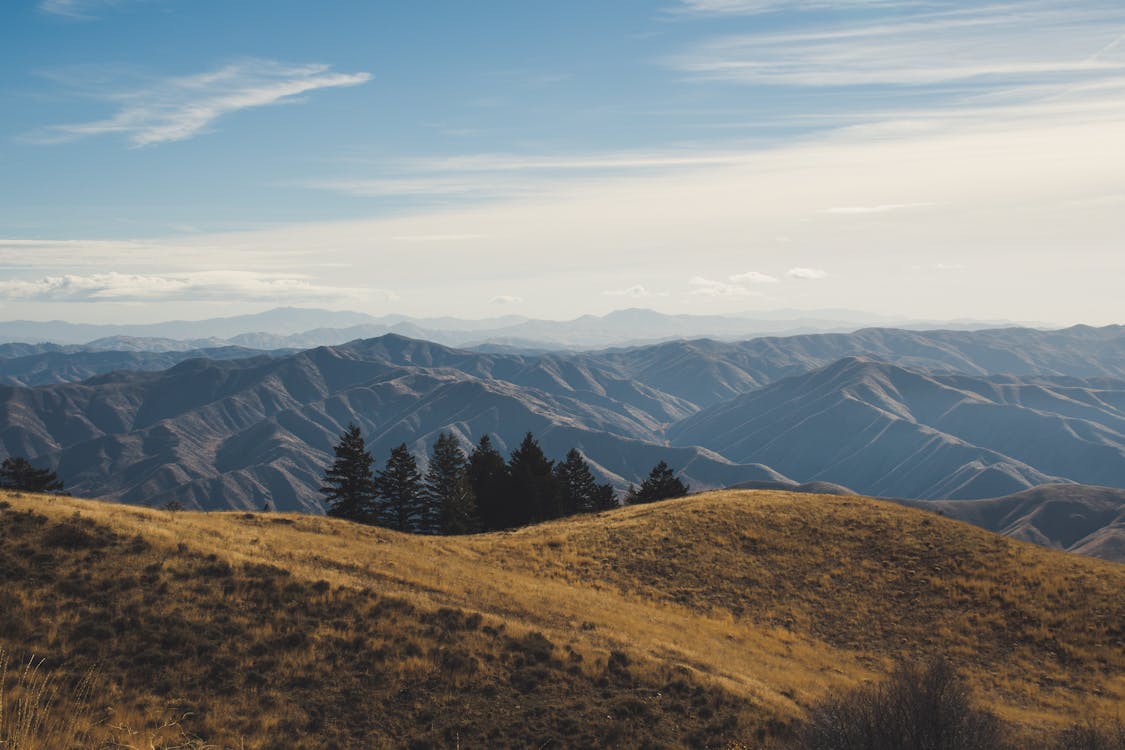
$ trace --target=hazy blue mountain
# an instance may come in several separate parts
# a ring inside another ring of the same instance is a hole
[[[285,357],[223,361],[194,359],[158,373],[118,372],[77,383],[31,388],[0,388],[0,437],[4,452],[48,461],[75,493],[158,505],[173,499],[197,508],[257,507],[266,496],[280,509],[318,510],[321,472],[330,461],[332,444],[349,421],[361,425],[375,454],[384,458],[392,446],[406,441],[420,457],[439,431],[452,431],[468,445],[490,433],[501,450],[515,445],[527,430],[536,434],[548,452],[559,457],[571,446],[587,452],[598,475],[621,486],[641,479],[656,462],[665,458],[699,489],[755,480],[786,482],[787,478],[761,465],[739,466],[696,446],[669,448],[658,439],[669,413],[687,409],[678,402],[663,403],[640,384],[616,383],[606,389],[591,374],[551,361],[526,362],[518,358],[489,358],[394,336],[340,348],[320,348]],[[648,411],[614,397],[614,392],[647,406]]]
[[[836,483],[866,494],[927,498],[997,496],[1052,481],[1125,486],[1121,327],[1062,331],[913,332],[889,329],[729,343],[701,339],[598,352],[529,354],[464,350],[391,334],[277,357],[229,348],[152,373],[162,362],[193,356],[183,352],[98,352],[60,348],[0,361],[0,372],[15,383],[84,380],[36,388],[0,388],[0,452],[48,460],[75,491],[138,502],[175,500],[205,507],[251,507],[267,493],[279,508],[316,509],[319,477],[335,438],[350,420],[362,424],[377,452],[407,441],[420,457],[439,430],[453,431],[468,445],[489,432],[505,448],[531,430],[555,456],[574,445],[584,450],[600,475],[621,487],[642,477],[655,462],[665,457],[699,488],[747,483]],[[869,352],[909,367],[851,355]]]
[[[1009,496],[979,500],[947,501],[900,500],[906,504],[940,513],[1006,535],[1047,546],[1125,563],[1125,489],[1063,484],[1051,484],[1037,487]]]
[[[129,325],[94,325],[54,322],[16,321],[0,322],[0,342],[51,342],[61,344],[85,344],[95,340],[119,338],[134,340],[130,348],[169,348],[168,339],[185,340],[178,348],[203,348],[226,344],[264,349],[305,348],[335,344],[392,333],[463,348],[494,344],[522,349],[589,350],[614,346],[637,345],[678,339],[707,338],[737,340],[764,335],[788,335],[829,331],[845,332],[872,325],[899,325],[913,329],[924,325],[917,321],[899,320],[851,310],[784,310],[747,312],[733,315],[671,315],[643,309],[620,310],[601,316],[588,315],[565,321],[534,320],[515,315],[476,320],[464,320],[450,317],[420,318],[398,315],[377,317],[361,313],[300,308],[279,308],[262,313],[194,321],[174,321]],[[983,323],[972,325],[964,321],[947,325],[954,329],[990,327]]]
[[[862,494],[918,498],[980,498],[1006,494],[1041,484],[1067,481],[1125,487],[1125,381],[1033,376],[997,376],[933,375],[864,358],[848,357],[819,370],[785,379],[710,407],[674,425],[667,433],[674,444],[701,444],[734,461],[765,463],[800,482],[823,481],[842,484]]]
[[[138,371],[157,371],[167,369],[187,359],[204,358],[215,360],[246,358],[263,354],[258,351],[241,347],[225,346],[216,348],[156,351],[144,350],[117,350],[101,351],[88,348],[49,351],[5,358],[0,358],[0,385],[34,386],[58,383],[77,382],[117,370]],[[271,353],[278,356],[289,352],[282,351]]]

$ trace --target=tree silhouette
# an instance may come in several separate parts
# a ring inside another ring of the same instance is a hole
[[[579,451],[572,448],[567,454],[565,460],[554,467],[557,487],[557,515],[565,516],[602,510],[606,502],[606,495],[613,498],[613,491],[611,485],[598,485],[587,462]]]
[[[64,488],[64,482],[60,481],[54,471],[47,469],[37,469],[24,457],[8,457],[0,465],[0,488],[12,490],[42,493],[61,493]]]
[[[424,483],[424,507],[422,512],[423,522],[419,530],[423,533],[465,534],[475,531],[479,526],[476,511],[476,502],[468,473],[468,460],[453,435],[441,432],[434,445]],[[432,520],[428,520],[431,513],[437,516]]]
[[[505,503],[510,482],[507,465],[501,455],[492,444],[488,435],[484,435],[469,456],[468,473],[471,489],[476,499],[477,510],[481,525],[484,530],[494,530],[506,527],[505,522],[506,512]]]
[[[375,492],[372,473],[373,458],[367,450],[360,428],[355,423],[350,423],[333,449],[336,457],[334,462],[325,472],[325,483],[320,490],[325,496],[328,515],[358,522],[373,523]]]
[[[422,478],[415,459],[404,443],[393,449],[386,463],[384,470],[378,472],[375,479],[375,486],[378,497],[376,503],[378,524],[402,532],[418,532],[423,522],[423,491]]]
[[[641,484],[639,488],[630,486],[625,499],[626,504],[638,504],[654,502],[660,500],[681,497],[689,493],[689,487],[675,476],[674,472],[664,461],[660,461],[651,471],[648,477]]]
[[[555,505],[557,493],[552,461],[547,458],[532,434],[528,432],[518,448],[512,452],[507,465],[512,482],[505,502],[507,526],[520,526],[557,517]]]

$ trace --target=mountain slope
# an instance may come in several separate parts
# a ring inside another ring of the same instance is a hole
[[[1055,548],[1125,563],[1125,490],[1111,488],[1064,484],[1039,486],[1010,496],[977,500],[945,501],[903,500],[899,502],[961,520],[1005,535]]]
[[[512,532],[461,538],[413,537],[325,518],[268,514],[176,514],[74,499],[6,495],[0,523],[7,542],[0,552],[0,648],[35,651],[65,678],[101,664],[95,708],[113,707],[115,723],[140,722],[167,712],[212,744],[252,747],[400,746],[409,740],[436,746],[728,745],[775,733],[831,688],[851,686],[886,671],[891,659],[945,653],[961,668],[980,699],[1006,720],[1031,732],[1085,715],[1111,716],[1125,698],[1125,567],[1039,548],[919,511],[864,498],[727,491],[555,522]]]
[[[201,508],[259,508],[267,497],[275,508],[319,512],[321,472],[331,461],[331,447],[349,421],[362,426],[371,450],[380,460],[402,441],[421,457],[440,431],[451,431],[468,446],[489,433],[502,451],[517,444],[525,432],[533,431],[550,454],[561,457],[571,446],[586,451],[600,476],[621,486],[639,480],[660,459],[670,460],[696,487],[719,486],[750,480],[787,481],[784,476],[758,465],[737,466],[714,453],[694,447],[669,448],[662,443],[663,424],[688,408],[675,399],[631,384],[595,380],[579,369],[556,368],[553,362],[481,357],[394,336],[335,349],[321,348],[286,357],[225,361],[189,360],[161,373],[117,373],[78,383],[30,389],[0,387],[0,441],[6,454],[48,458],[72,491],[130,502],[178,503]]]
[[[708,408],[671,427],[668,434],[675,445],[699,444],[737,461],[765,463],[799,481],[826,481],[841,484],[865,494],[920,498],[988,498],[1059,480],[1125,487],[1125,382],[1024,377],[971,378],[957,375],[930,375],[863,358],[846,358],[821,370],[787,379]]]

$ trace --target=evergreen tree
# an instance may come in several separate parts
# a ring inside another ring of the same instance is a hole
[[[616,493],[611,484],[603,484],[597,486],[594,500],[595,504],[594,511],[600,511],[611,510],[620,507],[618,501]]]
[[[350,423],[333,449],[336,457],[332,465],[325,472],[325,484],[319,489],[325,496],[328,515],[364,523],[373,523],[375,491],[372,472],[373,458],[366,448],[364,439],[358,426]]]
[[[651,471],[649,475],[637,489],[631,485],[625,499],[626,504],[635,504],[648,503],[660,500],[685,496],[689,491],[689,487],[675,476],[673,471],[664,461],[660,461]]]
[[[378,496],[377,505],[377,524],[399,531],[408,532],[418,532],[422,526],[423,494],[422,478],[415,459],[404,443],[393,449],[386,463],[385,469],[378,472],[375,479],[375,485]]]
[[[508,467],[500,453],[494,448],[488,435],[484,435],[469,457],[468,474],[471,491],[476,499],[478,515],[482,529],[487,531],[505,528],[505,502],[508,495],[509,482]]]
[[[544,521],[557,517],[555,502],[558,493],[552,462],[546,456],[532,434],[528,432],[519,446],[510,456],[508,466],[511,483],[506,499],[505,513],[509,526],[519,526]]]
[[[65,484],[59,480],[55,472],[48,469],[37,469],[24,457],[8,457],[0,465],[0,488],[12,490],[40,493],[62,493]]]
[[[468,473],[468,460],[453,435],[441,432],[434,445],[424,485],[425,506],[422,513],[423,521],[420,530],[424,533],[464,534],[474,532],[479,526],[476,516],[476,503]]]
[[[581,453],[574,448],[567,453],[565,460],[555,467],[555,475],[558,492],[558,502],[557,507],[558,515],[565,516],[601,510],[604,503],[606,490],[612,498],[612,487],[608,485],[598,485],[587,463]]]

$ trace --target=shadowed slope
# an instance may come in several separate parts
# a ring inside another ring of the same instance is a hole
[[[990,378],[927,374],[864,358],[847,358],[815,372],[789,378],[708,408],[673,426],[668,433],[676,445],[700,444],[736,461],[765,463],[799,481],[828,481],[874,495],[922,498],[986,498],[1060,480],[1125,487],[1125,381],[1085,381],[1063,378],[997,376]]]

